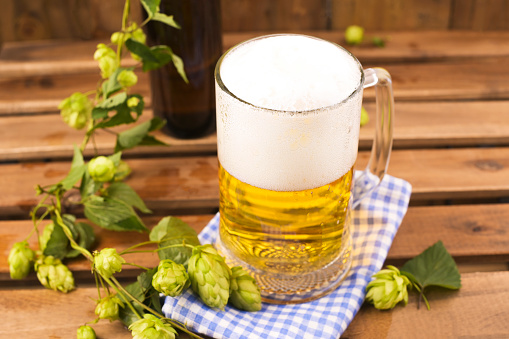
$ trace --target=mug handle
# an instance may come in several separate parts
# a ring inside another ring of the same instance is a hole
[[[362,199],[370,194],[375,190],[382,180],[387,170],[392,147],[393,137],[394,109],[394,101],[391,76],[384,68],[369,68],[364,70],[365,79],[364,88],[375,86],[376,98],[376,128],[369,162],[365,170],[360,173],[355,180],[353,190],[353,198],[352,207],[354,208],[360,203]]]

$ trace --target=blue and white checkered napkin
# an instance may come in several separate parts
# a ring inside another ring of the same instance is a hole
[[[208,308],[189,290],[178,298],[166,297],[163,309],[166,316],[186,324],[192,330],[216,338],[293,338],[338,338],[345,330],[361,306],[365,296],[365,288],[374,273],[381,269],[398,228],[406,212],[411,194],[411,185],[406,181],[386,175],[379,187],[369,196],[363,199],[352,214],[354,223],[353,236],[354,256],[351,270],[341,285],[332,293],[312,302],[300,304],[281,305],[263,304],[261,312],[243,312],[227,306],[225,312]],[[201,243],[212,243],[217,235],[219,215],[216,215],[199,235]]]

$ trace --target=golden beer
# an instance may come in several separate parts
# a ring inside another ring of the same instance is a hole
[[[258,188],[242,182],[231,175],[220,165],[219,172],[220,196],[220,236],[224,246],[237,258],[258,270],[278,274],[297,275],[318,270],[337,259],[344,249],[343,236],[347,230],[348,207],[350,200],[353,168],[340,178],[329,184],[317,188],[299,191],[275,191]]]
[[[277,35],[254,39],[234,47],[220,59],[216,68],[216,102],[218,155],[219,161],[220,215],[219,236],[215,245],[231,264],[243,266],[254,276],[260,286],[263,300],[278,303],[301,302],[317,298],[337,286],[345,276],[351,264],[351,241],[350,220],[353,167],[357,157],[363,84],[364,79],[360,64],[352,55],[338,46],[319,39],[297,35]]]

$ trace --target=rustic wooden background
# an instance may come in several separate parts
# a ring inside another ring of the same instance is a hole
[[[509,0],[222,0],[222,11],[223,31],[228,32],[290,30],[341,30],[352,24],[361,25],[369,30],[449,30],[453,29],[470,30],[509,30]],[[118,28],[120,21],[124,0],[0,0],[0,26],[4,41],[13,41],[64,38],[92,39],[106,37]],[[139,7],[133,0],[134,13],[139,16]]]

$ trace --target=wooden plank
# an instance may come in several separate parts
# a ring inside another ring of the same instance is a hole
[[[478,32],[474,31],[384,31],[369,30],[365,31],[365,40],[360,46],[348,46],[345,41],[343,29],[334,31],[294,31],[298,33],[310,35],[334,42],[345,47],[363,63],[386,63],[420,61],[432,61],[458,59],[468,59],[505,56],[509,56],[509,32],[505,31]],[[233,32],[223,35],[223,42],[224,48],[229,48],[240,42],[266,34],[273,34],[277,32]],[[386,42],[385,48],[375,47],[370,40],[375,36],[383,38]]]
[[[388,255],[387,264],[401,265],[441,239],[445,246],[458,263],[468,263],[509,262],[509,204],[492,204],[490,205],[463,205],[410,207],[400,227]]]
[[[479,100],[509,99],[509,82],[504,80],[509,77],[509,57],[501,58],[486,59],[481,61],[467,61],[408,64],[376,64],[375,66],[384,67],[392,74],[394,89],[394,94],[397,101],[449,100],[458,100],[475,99]],[[77,91],[86,92],[94,88],[97,84],[99,76],[87,73],[83,74],[44,76],[38,76],[14,79],[0,79],[0,115],[45,112],[54,112],[60,101],[64,98]],[[144,96],[148,107],[150,103],[150,93],[147,74],[139,73],[139,82],[132,90]],[[374,91],[368,89],[364,94],[367,101],[374,99]],[[373,66],[367,63],[366,67]]]
[[[81,145],[85,132],[73,129],[66,125],[56,113],[47,115],[23,116],[9,116],[0,118],[0,127],[3,133],[0,137],[0,160],[22,160],[72,158],[74,144]],[[215,134],[192,140],[177,139],[167,135],[159,130],[153,134],[159,139],[167,143],[170,147],[161,146],[139,147],[124,153],[131,156],[138,155],[164,155],[208,153],[215,153],[217,148]],[[96,151],[101,154],[112,154],[115,146],[115,135],[98,130],[93,141],[85,151],[85,156],[92,156]],[[145,111],[139,122],[148,121],[153,115],[151,111]],[[125,125],[121,128],[112,128],[111,131],[118,132],[125,130]]]
[[[509,101],[467,101],[463,102],[397,102],[394,132],[394,148],[448,146],[509,145]],[[55,114],[29,116],[27,115],[1,117],[0,127],[3,132],[0,136],[0,161],[11,160],[34,160],[64,158],[71,159],[73,152],[73,144],[81,144],[85,132],[72,129],[62,122],[60,116]],[[197,139],[189,140],[176,139],[156,131],[155,136],[172,146],[170,147],[139,147],[125,153],[131,155],[166,155],[216,152],[216,134]],[[360,150],[370,149],[374,133],[376,108],[373,102],[367,102],[365,106],[371,117],[370,122],[360,130]],[[95,138],[95,149],[102,154],[113,153],[115,135],[99,131]],[[145,121],[152,117],[151,111],[146,111],[139,122]],[[85,155],[93,155],[94,151],[91,144]],[[117,132],[122,129],[112,129]]]
[[[509,261],[509,206],[505,204],[495,204],[491,205],[465,205],[414,207],[410,207],[395,238],[385,264],[393,264],[398,266],[417,255],[440,239],[459,265],[476,266],[468,268],[469,271],[483,269],[492,263],[497,270]],[[14,243],[23,240],[30,232],[33,226],[31,220],[19,220],[15,221],[0,221],[0,238],[5,240],[1,243],[0,254],[0,282],[5,285],[14,285],[18,282],[10,280],[7,261],[8,254]],[[135,232],[117,232],[109,231],[93,226],[97,237],[95,249],[113,247],[120,251],[140,242],[148,240],[148,235]],[[84,259],[68,261],[69,266],[79,281],[93,281],[90,272],[90,264]],[[213,216],[212,214],[191,216],[179,216],[199,233]],[[139,253],[128,257],[130,261],[146,267],[153,267],[157,265],[158,259],[153,253]],[[135,277],[140,271],[136,268],[126,266],[120,275],[124,277]],[[150,228],[158,223],[161,217],[145,217],[144,222]],[[22,283],[30,284],[36,284],[36,276],[32,275]],[[31,237],[30,244],[34,249],[38,247],[36,237]],[[44,221],[39,228],[40,232],[49,221]]]
[[[447,29],[449,22],[449,15],[452,0],[421,1],[419,0],[332,0],[332,10],[331,23],[333,29],[343,29],[350,25],[356,24],[364,27],[370,30],[414,30]]]
[[[416,61],[434,61],[448,59],[468,59],[484,57],[492,57],[509,56],[509,32],[505,31],[480,32],[470,31],[425,31],[421,32],[395,31],[380,32],[376,31],[366,31],[366,42],[359,46],[346,47],[364,63],[386,63]],[[97,44],[107,42],[106,40],[75,41],[71,40],[46,40],[42,41],[20,42],[5,43],[0,54],[0,79],[17,77],[83,73],[85,72],[98,73],[97,63],[92,57]],[[232,32],[223,34],[223,46],[225,50],[242,41],[266,34],[272,34],[279,31],[255,31],[253,32]],[[306,34],[319,37],[345,46],[343,31],[289,30],[291,32]],[[386,45],[383,49],[372,46],[369,39],[373,36],[379,36],[386,39]],[[136,61],[125,59],[126,65],[134,65]]]
[[[453,1],[451,10],[450,27],[451,29],[474,30],[480,31],[493,30],[505,30],[509,29],[509,0],[462,0],[460,1]]]
[[[381,312],[368,305],[363,306],[342,337],[369,339],[407,337],[409,333],[426,333],[438,338],[455,337],[505,338],[509,336],[509,324],[506,317],[509,312],[507,281],[509,277],[509,272],[498,272],[494,273],[471,273],[462,275],[463,287],[457,292],[434,291],[428,295],[433,310],[417,309],[415,294],[412,294],[406,307],[397,307],[393,310]],[[97,299],[97,288],[88,286],[78,289],[66,295],[43,289],[0,290],[0,309],[6,320],[0,330],[0,336],[5,337],[41,338],[41,336],[52,338],[70,338],[75,336],[76,329],[84,323],[95,318],[93,313],[95,306],[92,299]],[[110,323],[105,320],[93,326],[99,338],[131,338],[130,333],[125,330],[119,322]]]
[[[284,30],[298,29],[303,30],[307,29],[316,30],[322,30],[327,28],[326,1],[286,0],[280,0],[276,1],[268,0],[222,0],[221,4],[222,16],[222,28],[224,32]]]
[[[402,338],[410,336],[420,338],[509,338],[509,323],[506,318],[509,313],[509,305],[506,301],[509,297],[509,290],[506,285],[509,278],[509,272],[497,272],[495,273],[471,273],[462,275],[462,288],[456,292],[437,290],[427,294],[432,308],[428,312],[423,305],[417,310],[416,294],[412,294],[406,307],[397,307],[389,311],[380,311],[375,309],[370,305],[364,305],[354,319],[342,337],[351,339],[358,338]]]
[[[494,148],[432,149],[414,150],[396,150],[392,153],[389,171],[391,175],[405,179],[413,185],[412,203],[435,200],[460,199],[502,198],[509,196],[509,147]],[[160,213],[173,212],[184,209],[214,209],[218,207],[217,156],[129,159],[128,163],[134,171],[127,181],[146,202],[150,208]],[[37,203],[33,188],[35,184],[45,185],[52,184],[64,177],[70,166],[68,162],[59,162],[37,163],[6,164],[1,166],[0,186],[2,190],[0,197],[0,216],[27,216],[29,209]],[[369,152],[364,151],[359,153],[357,168],[364,168],[368,161]]]

